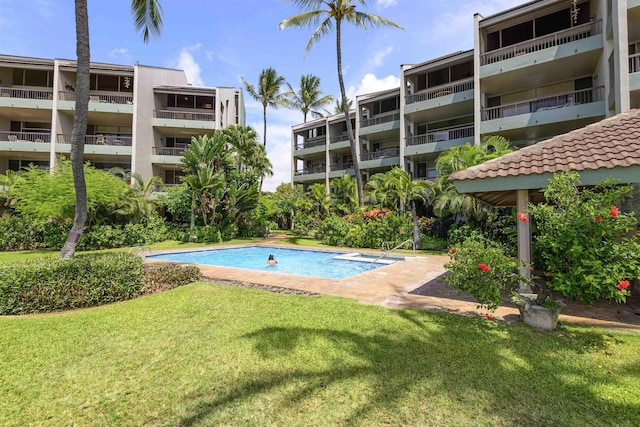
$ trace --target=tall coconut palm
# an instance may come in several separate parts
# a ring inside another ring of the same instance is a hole
[[[314,44],[332,32],[335,24],[336,42],[337,69],[342,101],[342,105],[347,105],[347,100],[342,68],[342,55],[341,40],[343,23],[353,24],[365,30],[369,27],[378,27],[387,26],[403,29],[400,25],[388,19],[368,13],[356,11],[356,3],[366,6],[367,0],[288,0],[304,11],[304,12],[281,21],[279,25],[280,29],[291,27],[316,27],[305,49],[305,56]],[[344,111],[350,143],[355,172],[359,205],[363,207],[364,203],[363,191],[364,187],[357,156],[357,146],[348,110]]]
[[[251,96],[263,106],[263,145],[266,149],[267,139],[267,107],[277,108],[286,104],[286,98],[285,94],[280,92],[282,84],[285,84],[285,78],[279,75],[275,69],[270,67],[262,70],[259,77],[257,88],[249,83],[242,76],[241,78],[245,85],[247,90]]]
[[[71,141],[71,161],[74,180],[75,200],[75,209],[74,222],[66,241],[60,253],[60,258],[66,259],[74,256],[76,246],[83,232],[83,228],[87,219],[87,206],[86,183],[84,176],[84,146],[88,116],[88,109],[90,82],[90,50],[87,0],[75,0],[76,38],[76,52],[77,56],[74,118]],[[162,10],[158,0],[131,0],[131,12],[135,17],[135,26],[137,30],[142,32],[144,41],[148,41],[150,33],[159,37],[162,26]]]
[[[301,75],[299,91],[295,91],[291,84],[287,83],[289,90],[286,94],[288,98],[287,104],[292,108],[300,110],[303,114],[304,123],[309,113],[315,118],[322,117],[322,114],[316,109],[331,104],[334,98],[330,95],[322,96],[323,92],[320,89],[320,79],[312,74]]]

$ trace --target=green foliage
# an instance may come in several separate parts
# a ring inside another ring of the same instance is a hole
[[[192,229],[186,230],[182,232],[177,236],[180,240],[184,242],[207,243],[218,243],[222,242],[222,236],[220,230],[215,226],[208,225],[206,226],[197,226]]]
[[[75,192],[70,161],[61,156],[58,160],[58,165],[53,174],[48,170],[43,170],[33,166],[20,174],[20,179],[16,181],[9,191],[11,197],[16,199],[15,210],[22,215],[38,218],[72,219],[74,214],[75,200]],[[87,164],[85,168],[85,178],[87,186],[87,206],[90,217],[103,207],[107,207],[112,210],[120,206],[126,198],[128,188],[125,182],[112,174],[95,168]]]
[[[142,259],[138,256],[122,253],[107,253],[101,254],[79,255],[71,259],[52,259],[45,262],[39,259],[21,263],[5,264],[0,269],[0,314],[19,314],[40,313],[95,306],[133,298],[139,295],[142,289]]]
[[[152,243],[165,240],[171,235],[165,220],[153,211],[138,223],[130,223],[123,225],[94,225],[86,229],[76,247],[80,250],[93,250]],[[9,251],[44,248],[58,249],[62,248],[72,224],[70,219],[62,221],[53,221],[12,216],[5,218],[0,218],[0,250]]]
[[[579,175],[575,172],[554,175],[544,192],[547,203],[529,206],[529,211],[535,227],[533,246],[535,267],[545,272],[545,285],[569,298],[590,304],[601,298],[622,302],[630,294],[628,289],[620,289],[616,287],[622,282],[640,278],[640,246],[638,234],[629,234],[637,223],[632,213],[619,213],[616,206],[628,196],[631,187],[615,185],[608,181],[591,188],[579,188]]]
[[[436,237],[421,235],[421,248],[425,250],[436,251],[443,251],[448,248],[448,244],[447,240]]]
[[[153,263],[153,264],[143,264],[144,273],[143,280],[144,283],[143,294],[150,294],[165,291],[197,281],[202,280],[203,276],[202,273],[198,267],[189,265],[182,265],[171,263]]]
[[[325,218],[318,226],[315,232],[315,237],[328,245],[368,248],[380,248],[384,242],[394,246],[410,238],[413,226],[410,213],[400,214],[387,210],[382,210],[375,208],[368,211],[364,211],[342,217],[334,215]]]
[[[527,283],[528,279],[518,273],[519,266],[515,259],[504,254],[501,248],[488,242],[484,243],[473,239],[468,239],[450,250],[451,262],[444,265],[450,272],[444,277],[446,281],[460,292],[467,292],[476,298],[479,307],[484,307],[490,310],[496,310],[502,303],[502,291],[515,292],[520,281]]]

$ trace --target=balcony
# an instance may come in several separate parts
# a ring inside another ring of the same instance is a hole
[[[399,147],[392,147],[388,148],[379,150],[373,152],[363,153],[361,155],[361,161],[368,161],[381,159],[389,157],[398,157],[400,152]]]
[[[303,149],[315,147],[322,146],[326,145],[326,138],[325,134],[320,136],[310,138],[306,138],[303,142],[298,143],[296,146],[296,150],[301,150]]]
[[[128,105],[133,105],[133,95],[105,94],[107,93],[91,93],[89,97],[89,102],[92,103],[121,104]],[[74,92],[60,91],[58,99],[64,101],[75,101],[76,97]]]
[[[354,165],[351,161],[347,163],[339,164],[334,164],[330,166],[330,171],[332,172],[343,171],[351,169],[353,169]]]
[[[182,155],[187,148],[188,147],[153,147],[153,154],[155,155],[166,156],[182,156]]]
[[[439,129],[422,135],[418,135],[406,138],[407,146],[413,146],[433,143],[461,139],[472,139],[474,135],[474,127],[472,123],[471,125],[465,125],[447,128]]]
[[[309,175],[322,173],[323,175],[325,172],[326,168],[324,164],[320,165],[316,165],[307,167],[302,169],[298,169],[294,172],[296,176],[305,175]]]
[[[494,50],[480,55],[480,64],[483,65],[491,64],[513,58],[522,55],[561,45],[588,38],[595,35],[602,33],[602,20],[596,20],[587,23],[522,42],[506,47]]]
[[[636,53],[638,54],[629,55],[629,73],[636,73],[640,72],[640,53]]]
[[[0,97],[21,98],[25,99],[42,100],[51,100],[53,96],[53,89],[49,88],[35,89],[18,88],[8,87],[0,87]]]
[[[417,102],[421,102],[433,99],[466,91],[473,90],[474,86],[473,78],[468,80],[460,81],[449,85],[441,86],[422,92],[406,96],[406,105],[412,104]]]
[[[509,104],[501,105],[496,107],[488,108],[482,110],[482,121],[492,120],[524,114],[534,113],[543,111],[552,110],[600,101],[604,100],[604,86],[587,89],[559,94],[548,97],[537,98]]]
[[[103,135],[99,134],[97,135],[85,135],[85,145],[93,145],[116,146],[132,146],[132,136],[108,135]],[[57,134],[57,143],[62,144],[71,144],[71,134]]]
[[[159,119],[182,120],[205,121],[215,121],[215,114],[211,113],[188,112],[182,111],[160,110],[154,110],[154,116]]]
[[[400,113],[396,112],[384,114],[376,117],[364,120],[359,123],[361,128],[388,123],[400,120]]]
[[[49,143],[51,142],[50,133],[30,132],[22,132],[0,131],[0,141],[17,142]]]
[[[336,135],[330,137],[330,144],[332,144],[346,141],[348,142],[349,141],[349,137],[347,132],[343,132],[342,134]]]

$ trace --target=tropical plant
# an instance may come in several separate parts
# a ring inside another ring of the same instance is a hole
[[[76,36],[76,50],[77,56],[76,71],[74,119],[71,140],[71,151],[70,155],[74,181],[75,197],[75,207],[74,222],[66,241],[60,253],[60,258],[67,259],[73,256],[87,219],[87,204],[86,183],[84,175],[84,147],[86,131],[88,120],[88,111],[90,80],[90,50],[88,20],[87,0],[75,0]],[[144,41],[147,42],[149,38],[149,33],[159,36],[162,25],[162,10],[158,0],[131,0],[131,12],[135,17],[135,26],[138,31],[142,31]]]
[[[433,188],[433,204],[435,214],[441,217],[458,214],[463,215],[467,221],[478,221],[486,217],[488,206],[470,196],[458,193],[453,184],[447,180],[450,174],[501,156],[513,151],[508,140],[500,136],[492,136],[485,138],[475,145],[467,144],[454,147],[440,154],[436,161],[436,167],[438,175]]]
[[[305,49],[305,56],[313,45],[333,31],[335,24],[337,67],[338,77],[341,93],[342,105],[347,105],[347,100],[342,67],[342,25],[346,23],[355,25],[365,30],[369,27],[378,27],[387,26],[403,29],[400,25],[388,19],[368,13],[356,11],[357,3],[366,7],[366,0],[288,0],[304,11],[304,12],[281,21],[279,25],[280,29],[291,27],[316,27]],[[354,165],[359,206],[364,206],[364,186],[357,157],[358,151],[348,109],[344,112]]]
[[[330,181],[330,187],[333,191],[331,196],[335,206],[338,211],[344,214],[352,213],[358,207],[357,198],[357,192],[355,180],[353,178],[350,174],[346,174],[339,178],[335,178]]]
[[[156,207],[153,201],[156,188],[162,184],[161,179],[155,176],[150,178],[145,182],[141,175],[137,173],[128,172],[119,167],[109,169],[109,173],[119,177],[129,184],[129,188],[125,198],[123,200],[123,206],[113,213],[125,216],[131,221],[137,223],[154,212]]]
[[[232,150],[232,155],[235,167],[239,172],[253,175],[256,179],[260,180],[266,176],[273,176],[272,164],[267,156],[265,147],[258,142],[256,130],[249,126],[244,127],[242,126],[232,125],[222,130],[222,135],[225,141]]]
[[[417,201],[426,202],[429,194],[433,186],[431,182],[423,180],[413,180],[409,173],[398,167],[396,167],[391,170],[383,174],[375,174],[367,185],[371,199],[374,203],[379,202],[381,207],[392,207],[396,209],[401,213],[408,209],[411,213],[413,222],[413,244],[416,249],[420,248],[420,227],[417,215],[416,204]]]
[[[345,103],[344,105],[341,99],[336,99],[335,102],[334,110],[335,111],[331,112],[325,109],[325,113],[329,115],[333,115],[343,113],[345,113]],[[346,111],[348,112],[352,110],[353,108],[353,101],[347,97],[346,100]]]
[[[309,112],[314,118],[322,117],[321,113],[316,110],[319,108],[332,103],[333,97],[329,95],[323,96],[323,92],[319,89],[320,85],[320,79],[312,74],[301,75],[300,83],[300,87],[297,92],[288,82],[289,91],[285,94],[288,98],[287,104],[292,108],[300,110],[303,114],[304,122],[306,122]]]
[[[532,219],[535,231],[533,243],[534,261],[536,268],[544,272],[543,280],[538,283],[538,304],[549,296],[548,289],[556,291],[567,297],[590,305],[599,298],[604,298],[622,303],[629,294],[630,281],[640,278],[640,237],[634,232],[637,222],[633,213],[622,213],[617,206],[629,195],[630,187],[617,185],[609,180],[590,188],[580,187],[579,174],[575,171],[554,175],[543,191],[547,202],[529,206],[529,214],[519,213],[520,220]]]
[[[330,199],[327,193],[325,185],[318,183],[309,186],[305,194],[309,200],[317,217],[320,218],[329,211],[330,205]]]
[[[285,78],[279,75],[274,68],[269,67],[261,71],[257,87],[247,82],[243,76],[241,78],[247,90],[252,97],[262,105],[263,109],[263,145],[266,150],[267,140],[267,107],[277,108],[286,104],[286,98],[285,93],[280,92],[282,85],[286,83]]]

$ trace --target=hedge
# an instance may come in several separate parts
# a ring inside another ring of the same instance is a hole
[[[38,259],[20,263],[6,264],[0,267],[0,314],[24,314],[49,312],[95,306],[129,299],[139,296],[143,288],[143,270],[141,257],[125,253],[82,254],[68,260],[54,259]]]

